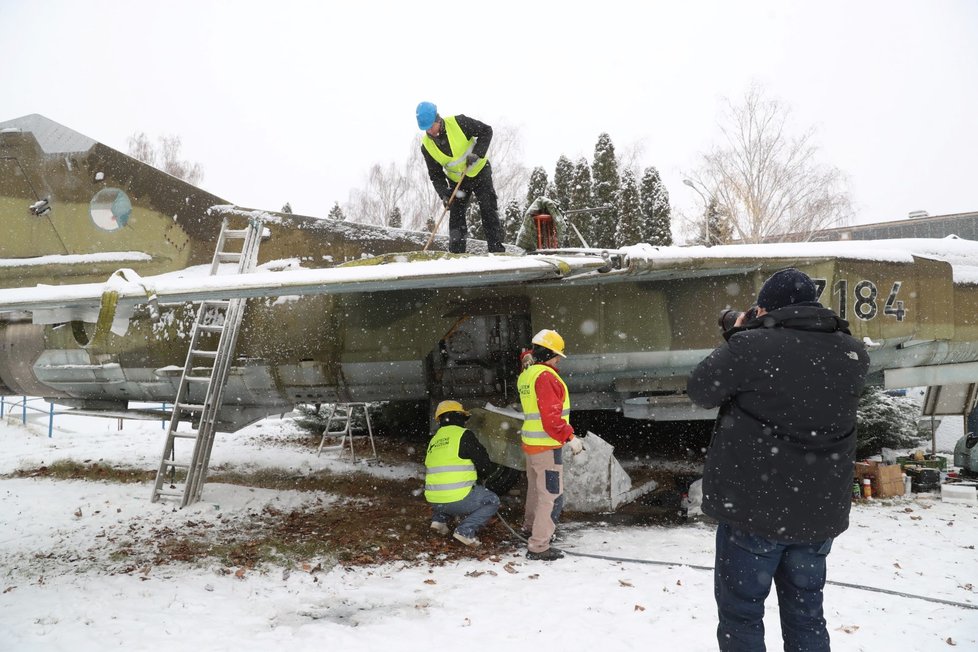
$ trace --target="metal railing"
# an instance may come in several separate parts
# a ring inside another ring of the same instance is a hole
[[[24,396],[19,400],[10,401],[8,397],[0,396],[0,419],[4,418],[5,414],[13,415],[15,409],[20,408],[22,424],[26,425],[28,411],[36,412],[48,415],[48,437],[51,438],[53,433],[54,403],[48,403],[48,407],[40,408],[28,403],[32,401],[41,402],[47,402],[43,399]]]

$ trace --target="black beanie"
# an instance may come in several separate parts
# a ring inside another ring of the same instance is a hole
[[[758,306],[768,311],[799,303],[816,301],[816,286],[808,275],[794,268],[787,268],[778,271],[766,280],[758,294],[757,301]]]

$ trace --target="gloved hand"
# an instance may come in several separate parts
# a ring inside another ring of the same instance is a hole
[[[471,167],[475,165],[479,161],[480,157],[473,152],[466,155],[466,166]]]
[[[576,456],[584,450],[584,447],[581,439],[575,436],[571,438],[568,442],[569,447],[570,447],[572,454]]]

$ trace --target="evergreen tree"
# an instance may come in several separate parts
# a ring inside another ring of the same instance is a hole
[[[633,245],[643,240],[644,222],[639,195],[639,191],[634,172],[627,168],[623,173],[621,179],[621,186],[618,198],[618,215],[614,245],[617,247]]]
[[[702,222],[703,230],[699,236],[697,244],[707,244],[707,246],[729,243],[732,239],[732,226],[721,208],[719,203],[716,198],[711,198],[709,205],[707,206],[706,213]]]
[[[346,220],[344,212],[337,201],[328,213],[327,218],[338,221],[342,221]]]
[[[533,201],[542,196],[546,196],[547,192],[548,180],[547,173],[543,167],[538,166],[532,170],[528,186],[524,208],[529,206]]]
[[[403,221],[401,213],[399,208],[396,205],[391,211],[388,217],[388,226],[396,228],[401,228]]]
[[[867,386],[864,390],[859,403],[857,414],[857,459],[881,453],[882,448],[910,448],[916,446],[922,438],[916,422],[921,409],[911,398],[890,396],[881,387]]]
[[[649,244],[667,246],[673,243],[671,232],[671,211],[668,194],[655,167],[648,167],[644,172],[641,184],[641,211],[643,219],[643,240]]]
[[[587,160],[582,156],[575,165],[570,190],[569,210],[578,210],[592,207],[593,203],[591,193],[591,171]],[[593,219],[594,213],[582,213],[568,217],[569,221],[575,225],[589,245],[593,246],[594,234]],[[575,246],[578,244],[576,235],[571,228],[570,240]]]
[[[468,237],[480,240],[485,240],[484,231],[481,216],[480,208],[477,202],[471,201],[468,206],[466,212],[466,224]]]
[[[566,156],[561,155],[558,160],[555,169],[553,181],[553,191],[551,198],[557,202],[563,211],[572,209],[571,202],[572,188],[574,176],[574,165]]]
[[[293,212],[292,208],[289,202],[286,202],[283,206],[281,210],[282,213],[288,214],[292,214]]]
[[[596,206],[611,206],[611,210],[598,211],[594,215],[594,242],[590,242],[591,246],[602,247],[614,247],[617,217],[616,212],[618,196],[621,184],[618,169],[618,165],[613,144],[610,137],[607,133],[601,133],[595,148],[594,161],[592,167],[592,195]]]
[[[503,227],[505,235],[505,241],[511,243],[516,243],[517,235],[522,224],[524,210],[523,210],[519,201],[515,199],[511,199],[507,204],[503,216]]]

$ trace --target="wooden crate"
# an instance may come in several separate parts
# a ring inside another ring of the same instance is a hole
[[[872,461],[865,461],[855,463],[855,477],[862,485],[862,480],[866,477],[870,477],[874,498],[884,498],[904,495],[903,469],[899,464],[886,465]]]

